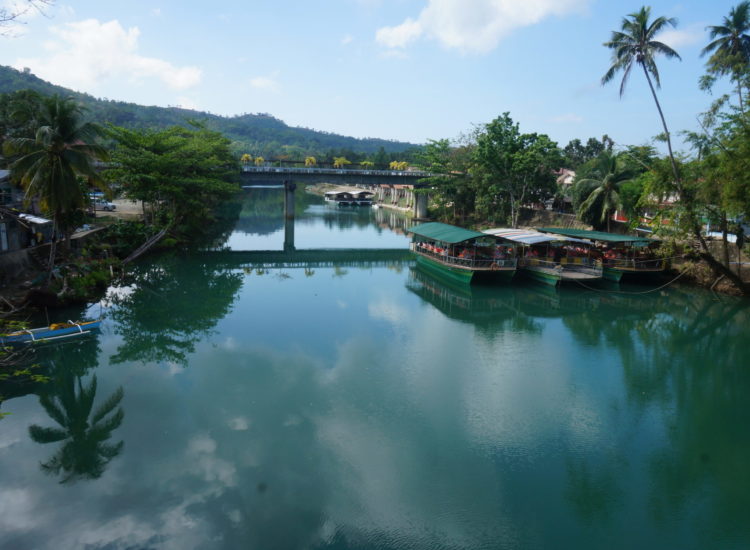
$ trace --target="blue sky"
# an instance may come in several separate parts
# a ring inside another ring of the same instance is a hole
[[[508,110],[524,131],[546,133],[563,146],[571,139],[609,134],[618,144],[644,144],[661,130],[656,111],[642,74],[634,74],[622,100],[618,95],[619,81],[602,88],[599,80],[611,63],[609,51],[602,46],[624,15],[640,9],[640,2],[592,0],[297,0],[198,2],[169,0],[114,2],[89,0],[58,2],[43,15],[29,17],[8,36],[0,37],[0,64],[28,68],[46,80],[97,96],[149,105],[180,105],[226,115],[267,112],[293,125],[360,137],[377,137],[422,143],[429,139],[454,138]],[[681,54],[683,61],[660,60],[662,87],[659,93],[671,132],[696,128],[696,115],[707,108],[713,97],[698,89],[697,81],[705,70],[700,51],[708,41],[705,26],[719,24],[737,2],[694,0],[681,2],[651,1],[652,14],[678,18],[679,25],[662,38]]]

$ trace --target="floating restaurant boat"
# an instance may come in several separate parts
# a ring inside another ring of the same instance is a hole
[[[0,337],[0,345],[32,344],[39,343],[44,343],[84,336],[100,329],[101,323],[101,319],[98,320],[79,322],[70,321],[61,323],[54,323],[46,327],[16,331]]]
[[[373,193],[369,191],[349,190],[345,191],[329,191],[325,193],[325,201],[330,204],[334,204],[338,206],[371,206]]]
[[[666,268],[666,263],[664,259],[654,257],[650,251],[649,247],[659,242],[655,240],[642,237],[579,229],[559,228],[539,228],[540,232],[587,240],[602,254],[603,278],[612,281],[618,282],[624,278],[630,279],[657,276],[663,273]]]
[[[484,230],[484,233],[513,242],[523,247],[518,260],[518,267],[523,274],[535,280],[554,286],[567,282],[585,283],[601,280],[603,272],[602,263],[590,256],[591,243],[585,240],[557,235],[552,235],[530,230],[503,228]]]
[[[411,249],[417,256],[417,265],[439,277],[443,277],[449,280],[469,284],[476,276],[497,281],[509,281],[515,275],[517,260],[513,243],[479,232],[437,222],[429,222],[412,227],[406,230],[414,235]]]

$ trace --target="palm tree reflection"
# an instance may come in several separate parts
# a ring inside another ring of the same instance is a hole
[[[49,475],[62,475],[61,483],[66,484],[82,479],[97,479],[103,474],[108,463],[122,452],[124,442],[109,443],[113,431],[121,425],[124,417],[123,409],[119,406],[124,394],[121,386],[113,394],[95,409],[93,407],[97,389],[97,379],[95,374],[86,386],[81,376],[63,375],[57,381],[55,390],[49,394],[40,396],[40,403],[47,413],[60,427],[30,426],[29,431],[32,440],[40,444],[64,442],[50,459],[41,463],[41,469]]]

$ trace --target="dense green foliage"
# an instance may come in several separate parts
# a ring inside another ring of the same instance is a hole
[[[174,127],[164,130],[139,131],[110,126],[109,135],[117,142],[112,154],[112,163],[106,174],[107,179],[121,188],[126,197],[147,203],[153,214],[151,221],[163,226],[170,226],[173,233],[180,237],[193,238],[208,231],[216,220],[215,215],[217,207],[233,197],[239,189],[237,163],[230,150],[229,140],[216,132],[198,126],[192,129]]]
[[[447,140],[429,142],[420,158],[421,167],[442,175],[429,181],[434,186],[435,200],[439,215],[444,219],[456,218],[471,219],[478,224],[484,222],[517,225],[521,206],[542,202],[550,198],[557,192],[554,171],[563,164],[563,155],[555,142],[545,135],[533,133],[527,134],[521,133],[518,124],[514,122],[507,112],[493,121],[477,128],[473,136],[459,147],[451,148]]]
[[[358,139],[306,128],[290,127],[280,120],[268,114],[245,114],[228,117],[176,107],[141,106],[136,104],[97,98],[48,83],[27,71],[18,71],[9,67],[0,66],[0,94],[26,90],[31,90],[47,95],[56,94],[73,97],[86,107],[89,119],[102,124],[110,124],[131,129],[162,129],[173,126],[189,126],[188,120],[200,120],[208,129],[225,134],[232,142],[232,151],[237,154],[248,153],[269,159],[279,157],[301,160],[310,155],[330,160],[335,156],[345,156],[354,162],[360,160],[347,152],[354,152],[372,157],[386,156],[380,159],[373,158],[377,164],[385,164],[392,159],[390,153],[402,153],[415,146],[409,143],[373,138]]]
[[[70,98],[50,97],[28,98],[20,104],[28,111],[21,119],[22,124],[16,128],[17,134],[3,142],[3,152],[10,159],[11,178],[22,185],[28,198],[38,198],[43,209],[50,213],[56,228],[67,240],[79,218],[75,214],[87,204],[86,186],[80,178],[84,177],[87,183],[103,187],[103,181],[95,167],[95,161],[106,160],[108,156],[106,150],[95,142],[102,133],[98,125],[83,120],[81,107]],[[54,244],[49,258],[54,258]]]
[[[604,135],[600,141],[593,137],[589,138],[584,145],[580,139],[572,139],[563,149],[563,153],[565,157],[565,167],[576,170],[582,165],[596,158],[605,151],[612,152],[614,143],[608,135]]]

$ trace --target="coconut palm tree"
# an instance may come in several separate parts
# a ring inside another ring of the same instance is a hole
[[[750,63],[750,20],[750,1],[746,0],[730,10],[728,17],[724,17],[722,25],[707,27],[711,41],[702,51],[701,55],[712,53],[707,62],[708,71],[713,74],[722,75],[730,74],[732,80],[736,81],[740,109],[743,110],[742,83],[741,76]]]
[[[677,21],[673,18],[659,17],[650,22],[650,7],[644,6],[637,12],[630,14],[623,18],[620,31],[613,31],[610,40],[603,45],[612,50],[612,64],[608,70],[602,78],[602,85],[609,83],[619,72],[623,73],[620,88],[620,96],[623,95],[628,79],[634,66],[638,66],[642,68],[658,110],[664,130],[670,159],[675,179],[679,185],[680,179],[672,149],[670,134],[654,86],[660,87],[659,73],[655,61],[655,56],[661,54],[668,58],[674,58],[681,59],[678,53],[667,45],[655,39],[659,32],[669,26],[676,27]]]
[[[96,393],[97,381],[94,375],[88,386],[84,386],[80,377],[66,371],[56,384],[56,392],[40,396],[40,403],[50,417],[57,423],[59,427],[43,427],[31,424],[29,431],[32,441],[43,444],[57,442],[64,442],[52,457],[41,465],[42,470],[50,474],[57,475],[63,472],[62,484],[81,479],[95,479],[101,476],[107,464],[122,451],[123,441],[116,444],[107,443],[112,433],[123,422],[124,412],[119,406],[124,394],[120,387],[92,413]]]
[[[607,231],[610,231],[611,214],[616,210],[622,207],[622,201],[619,193],[621,184],[631,181],[633,175],[629,170],[622,167],[622,163],[618,161],[618,155],[605,151],[597,158],[595,167],[588,178],[583,178],[576,183],[593,187],[593,189],[587,198],[579,207],[579,216],[583,217],[595,209],[600,209],[600,224],[606,220],[607,226]]]
[[[69,214],[86,205],[87,199],[85,188],[79,182],[80,175],[96,186],[105,189],[104,181],[95,169],[94,161],[108,159],[108,151],[94,142],[102,133],[100,126],[82,120],[83,109],[71,99],[52,96],[41,100],[37,128],[34,137],[15,137],[4,141],[4,154],[14,159],[10,166],[12,177],[21,183],[25,190],[27,202],[38,197],[42,207],[51,214],[56,234],[62,233],[67,244],[71,229],[65,221]],[[55,246],[53,242],[50,253],[50,270],[53,266]]]

